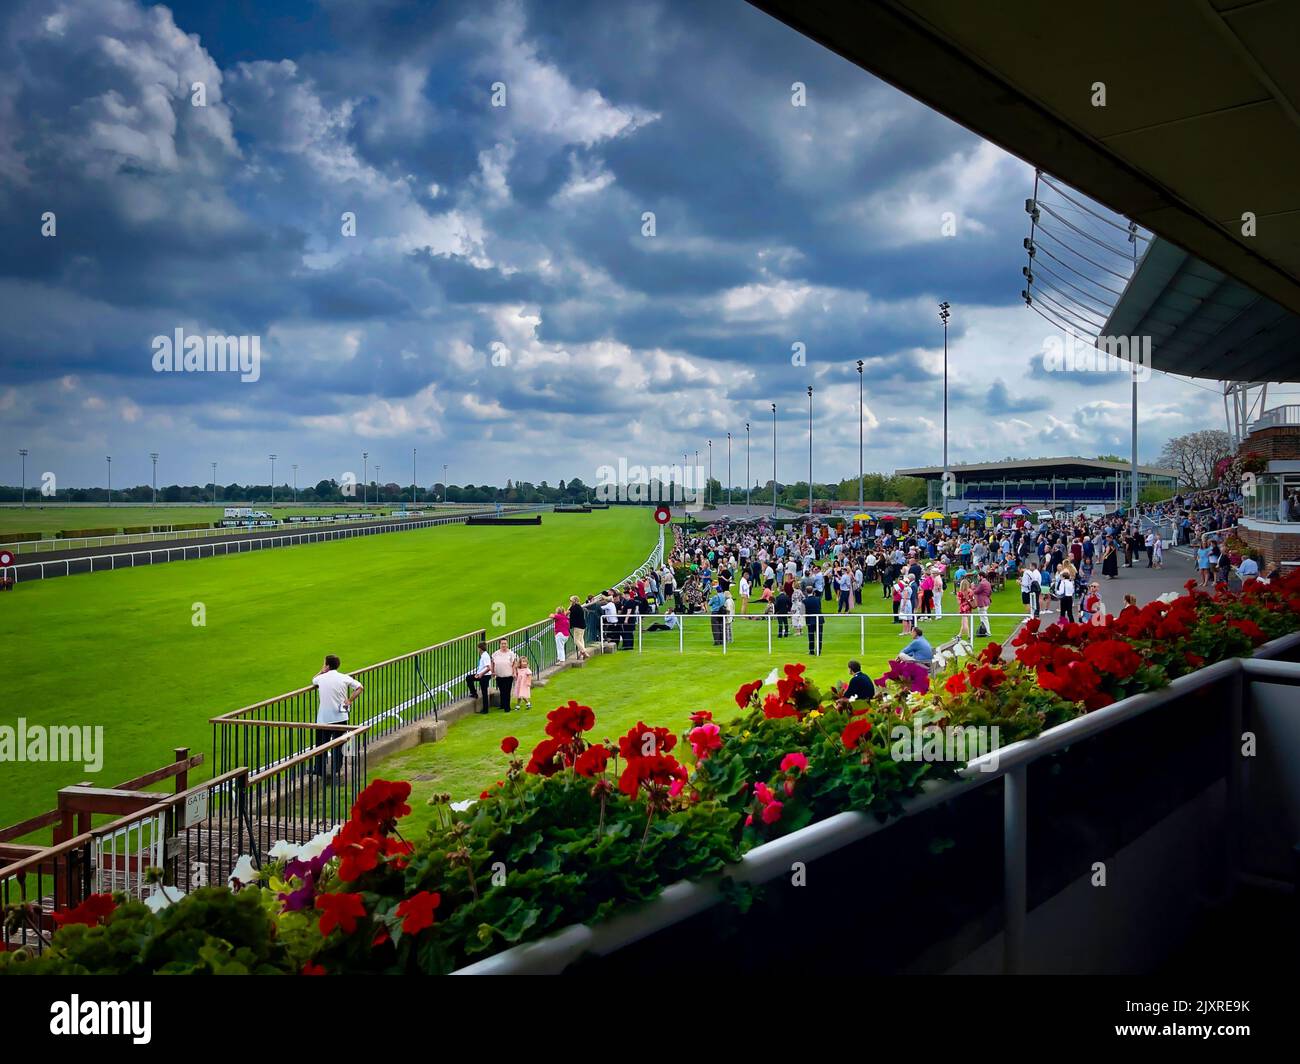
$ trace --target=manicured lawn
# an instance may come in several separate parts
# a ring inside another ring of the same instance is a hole
[[[100,506],[36,505],[30,498],[27,508],[8,506],[0,507],[0,542],[6,533],[40,531],[50,538],[59,530],[76,530],[98,528],[114,528],[176,524],[209,523],[223,519],[225,506],[177,505],[169,506],[127,505]],[[277,518],[300,515],[330,515],[354,510],[384,514],[398,507],[391,505],[362,507],[358,504],[326,506],[298,506],[277,504],[273,509],[265,504],[231,503],[235,505],[273,512]],[[433,512],[438,507],[420,506],[427,512]]]
[[[0,641],[8,650],[7,690],[0,724],[15,726],[19,716],[34,724],[103,725],[106,763],[94,782],[106,787],[169,762],[176,745],[211,754],[209,717],[303,686],[317,670],[325,652],[338,653],[345,669],[363,666],[482,627],[497,631],[492,614],[501,602],[507,629],[539,620],[573,594],[586,595],[628,574],[647,557],[658,532],[647,510],[615,509],[588,515],[545,515],[541,527],[444,527],[26,583],[0,597]],[[7,763],[0,767],[0,826],[53,807],[57,788],[88,778],[80,764]],[[197,602],[206,609],[206,627],[191,624]]]
[[[692,711],[708,708],[722,721],[738,713],[732,696],[742,683],[766,677],[771,670],[788,662],[806,662],[809,677],[824,686],[849,678],[845,662],[856,657],[871,676],[879,676],[905,642],[890,618],[865,618],[865,654],[861,650],[861,623],[857,617],[827,623],[822,657],[809,656],[806,637],[773,638],[773,654],[767,652],[766,621],[735,621],[735,640],[725,656],[713,645],[707,619],[688,618],[682,654],[676,632],[645,633],[642,652],[620,652],[594,656],[585,666],[559,672],[543,687],[535,687],[532,711],[472,715],[451,725],[446,741],[417,747],[370,764],[370,778],[404,779],[413,781],[412,816],[407,820],[407,833],[421,831],[432,815],[425,799],[434,792],[450,792],[456,800],[473,798],[504,775],[508,759],[498,749],[503,736],[517,736],[523,757],[543,738],[547,711],[572,699],[592,707],[598,720],[591,739],[616,738],[639,722],[670,727],[682,735]],[[937,643],[957,633],[958,618],[951,616],[924,624],[927,637]],[[1019,592],[1009,587],[994,596],[990,613],[1020,613]],[[1005,639],[1016,620],[991,618],[993,637]],[[879,591],[868,589],[863,608],[872,613],[881,611]]]

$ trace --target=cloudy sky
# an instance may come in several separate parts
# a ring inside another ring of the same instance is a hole
[[[148,482],[150,450],[160,451],[159,482],[205,482],[216,459],[221,482],[268,479],[267,453],[300,464],[299,483],[359,470],[364,449],[391,480],[410,481],[411,447],[418,447],[421,483],[474,481],[593,479],[601,463],[671,461],[714,440],[715,476],[724,472],[725,432],[736,434],[735,481],[742,483],[744,422],[752,421],[755,477],[770,470],[770,402],[778,402],[781,480],[806,474],[806,386],[815,386],[817,480],[857,473],[857,358],[865,358],[867,470],[940,462],[942,336],[935,303],[949,300],[953,461],[1128,451],[1129,404],[1125,379],[1035,372],[1050,328],[1018,301],[1032,169],[737,0],[437,3],[349,0],[310,2],[147,5],[134,0],[17,0],[0,23],[0,480],[17,483],[17,447],[29,447],[28,475],[54,470],[63,484],[101,484],[110,453],[115,484]],[[1141,458],[1151,461],[1169,435],[1223,424],[1222,403],[1210,386],[1159,376],[1144,388]],[[154,372],[154,337],[186,333],[258,337],[263,358],[256,383],[228,374]],[[805,106],[794,106],[793,83],[806,86]]]

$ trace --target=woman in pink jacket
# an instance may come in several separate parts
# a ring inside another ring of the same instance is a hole
[[[564,607],[558,607],[551,616],[554,627],[554,632],[557,662],[565,662],[566,646],[571,630],[568,614]]]

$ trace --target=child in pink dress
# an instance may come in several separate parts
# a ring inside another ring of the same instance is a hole
[[[533,678],[529,662],[526,656],[518,655],[515,662],[513,690],[514,696],[515,708],[531,709],[531,687]]]

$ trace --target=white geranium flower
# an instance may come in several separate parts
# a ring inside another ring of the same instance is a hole
[[[228,885],[232,890],[237,890],[256,881],[258,872],[250,855],[242,855],[238,860],[228,880]]]
[[[477,799],[466,799],[466,800],[451,803],[451,809],[459,812],[467,810],[477,803]]]

